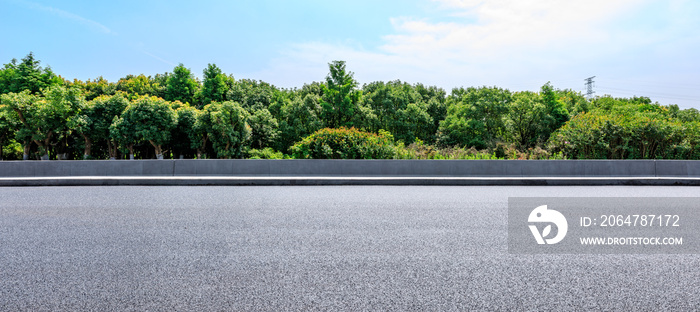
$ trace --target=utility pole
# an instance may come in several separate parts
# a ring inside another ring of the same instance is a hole
[[[593,90],[594,85],[594,81],[593,79],[597,77],[595,76],[594,76],[584,79],[587,91],[586,96],[589,100],[592,97],[595,92]]]

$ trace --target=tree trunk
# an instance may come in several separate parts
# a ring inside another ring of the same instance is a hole
[[[163,158],[163,154],[161,145],[156,145],[155,147],[156,159],[162,160]]]
[[[0,161],[3,161],[3,151],[4,141],[0,141]]]
[[[156,159],[162,160],[163,158],[162,150],[162,146],[160,145],[154,144],[156,143],[152,140],[149,140],[149,141],[155,149]]]
[[[197,159],[202,159],[204,151],[205,151],[208,139],[209,138],[205,135],[202,141],[201,147],[197,149]]]
[[[25,143],[23,146],[23,160],[29,160],[29,156],[31,147],[31,142],[25,142]]]
[[[50,139],[52,135],[51,131],[43,141],[36,140],[34,141],[39,147],[39,152],[43,152],[44,154],[39,158],[42,160],[49,160],[50,158],[49,153],[49,149]]]
[[[117,158],[118,154],[118,148],[116,142],[111,141],[113,140],[109,140],[107,141],[108,147],[109,156],[111,160],[115,160]]]
[[[129,157],[130,160],[134,160],[134,148],[133,144],[129,144],[129,148],[128,146],[130,152]]]
[[[38,147],[38,149],[37,153],[41,153],[46,151],[46,150],[43,146],[41,142],[42,141],[34,140],[34,143],[36,143]]]
[[[40,157],[40,160],[49,160],[48,146],[44,145],[43,142],[39,141],[36,141],[36,142],[39,147],[39,152],[43,152],[43,156]]]
[[[90,157],[91,151],[91,147],[92,143],[90,139],[85,135],[83,133],[83,135],[85,142],[85,146],[83,159],[89,159]]]
[[[68,155],[67,151],[68,147],[68,140],[66,136],[63,141],[58,143],[59,148],[57,150],[57,160],[68,160]]]

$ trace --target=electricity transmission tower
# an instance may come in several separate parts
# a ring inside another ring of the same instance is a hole
[[[593,95],[595,93],[593,90],[594,85],[594,81],[593,79],[597,76],[594,76],[584,79],[587,91],[586,96],[586,97],[590,99]]]

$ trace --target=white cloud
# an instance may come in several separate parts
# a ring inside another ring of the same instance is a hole
[[[112,30],[104,25],[98,22],[67,11],[52,7],[43,5],[37,3],[26,1],[20,1],[33,9],[48,12],[59,17],[75,21],[76,22],[103,33],[108,34],[112,33]]]
[[[384,51],[396,54],[433,55],[437,52],[458,61],[463,60],[465,56],[492,59],[521,55],[528,52],[553,51],[566,51],[573,50],[571,44],[591,44],[609,40],[607,21],[626,12],[645,1],[639,0],[623,0],[619,1],[601,0],[570,0],[566,1],[544,0],[502,0],[498,1],[448,0],[433,0],[453,15],[465,17],[466,22],[435,22],[405,18],[393,20],[397,34],[385,36],[386,44],[380,48]]]
[[[697,22],[687,10],[688,1],[616,0],[431,0],[446,16],[441,21],[418,17],[391,17],[394,32],[383,37],[383,44],[370,50],[348,44],[310,42],[293,45],[271,64],[269,71],[261,73],[262,78],[286,87],[301,80],[305,82],[322,80],[327,72],[326,63],[335,60],[345,60],[360,82],[397,79],[436,85],[446,88],[475,85],[497,85],[514,89],[535,89],[550,80],[556,87],[582,89],[583,78],[594,75],[635,75],[637,70],[656,58],[670,55],[654,55],[653,49],[664,47],[660,53],[673,53],[673,44],[690,41],[690,46],[698,46],[698,35],[693,34]],[[657,6],[663,9],[648,20],[637,15],[650,6]],[[640,27],[652,22],[660,27]],[[294,81],[281,81],[283,77],[293,77]]]

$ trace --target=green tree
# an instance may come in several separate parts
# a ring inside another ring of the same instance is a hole
[[[302,99],[298,97],[295,98],[283,107],[282,119],[279,124],[280,132],[280,137],[278,149],[286,153],[289,147],[303,138],[324,127],[321,118],[322,110],[319,103],[321,98],[314,93],[309,93]]]
[[[91,157],[92,145],[93,141],[90,135],[92,123],[91,117],[93,108],[93,102],[82,101],[75,115],[74,113],[68,118],[66,126],[72,131],[83,137],[84,145],[83,159],[90,159]]]
[[[177,126],[173,128],[171,137],[172,139],[173,155],[182,158],[193,158],[196,153],[192,150],[197,148],[196,144],[199,140],[196,134],[192,132],[197,130],[195,126],[198,114],[198,110],[190,105],[177,102],[173,102],[172,106],[175,110],[177,114]]]
[[[159,86],[153,82],[150,78],[142,74],[138,75],[139,76],[128,75],[117,82],[116,86],[116,90],[124,92],[127,97],[131,100],[134,100],[142,96],[156,96],[160,97],[158,90]]]
[[[669,115],[683,122],[687,122],[700,121],[700,111],[694,108],[690,108],[682,110],[676,104],[672,104],[668,106]]]
[[[539,95],[532,92],[526,91],[514,93],[510,103],[506,123],[508,136],[513,142],[517,143],[520,148],[525,149],[534,146],[537,142],[538,134],[540,130],[539,125],[545,112],[545,107]]]
[[[23,142],[25,153],[25,160],[28,156],[31,142],[36,143],[44,160],[49,158],[49,151],[55,142],[64,142],[69,133],[68,122],[73,116],[78,114],[84,100],[79,90],[74,88],[67,89],[59,86],[55,86],[44,90],[44,97],[32,96],[28,89],[20,93],[10,93],[2,96],[2,103],[12,111],[12,117],[20,122],[19,130],[16,135],[19,142]]]
[[[107,145],[107,153],[108,157],[114,159],[117,157],[117,144],[110,135],[110,126],[122,113],[129,103],[122,92],[110,96],[106,95],[102,95],[86,103],[79,114],[69,121],[69,125],[84,138],[84,159],[92,158],[92,147],[95,143]]]
[[[162,146],[168,143],[170,139],[172,130],[177,124],[177,114],[168,102],[159,98],[146,96],[137,100],[126,108],[120,117],[115,123],[114,129],[118,135],[128,131],[133,132],[133,136],[129,135],[125,136],[134,141],[126,143],[131,145],[131,152],[133,155],[133,144],[140,141],[148,142],[154,147],[156,155],[158,159],[163,159],[163,151]]]
[[[163,74],[157,74],[154,76],[148,76],[149,82],[151,86],[152,93],[150,95],[162,98],[165,98],[166,96],[168,80],[172,74],[167,72]]]
[[[72,138],[73,133],[72,120],[77,119],[80,114],[82,109],[86,106],[86,102],[81,90],[77,88],[67,88],[54,86],[43,90],[44,98],[48,105],[46,108],[50,111],[46,114],[51,123],[53,130],[56,134],[54,145],[58,159],[68,159],[71,146],[69,142]]]
[[[375,133],[382,129],[380,118],[374,109],[368,105],[360,102],[356,107],[350,123],[357,129],[363,131]]]
[[[437,138],[435,135],[440,127],[440,121],[444,120],[447,115],[447,104],[445,100],[447,95],[444,89],[433,86],[427,87],[419,83],[414,86],[416,90],[423,98],[423,102],[428,103],[427,110],[433,120],[433,126],[430,132],[432,132],[433,136],[430,140],[426,140],[426,142],[434,143]]]
[[[38,128],[38,124],[42,118],[38,102],[37,96],[31,94],[29,90],[18,93],[11,93],[0,95],[0,104],[4,109],[6,115],[11,120],[19,120],[15,134],[16,140],[22,144],[24,152],[23,160],[28,160],[30,151],[31,144],[35,139],[42,140],[45,135],[42,130]]]
[[[324,83],[318,82],[313,82],[309,84],[304,84],[301,89],[295,89],[295,91],[299,98],[304,99],[307,95],[311,95],[316,96],[319,98],[323,98],[323,87]]]
[[[235,82],[235,80],[231,77],[224,75],[220,68],[219,68],[214,64],[208,64],[207,68],[204,69],[203,74],[203,85],[201,89],[201,97],[200,108],[212,102],[222,102],[226,100],[226,96],[228,91]]]
[[[272,108],[273,104],[281,100],[282,95],[276,87],[265,82],[245,79],[242,79],[234,82],[227,94],[227,99],[240,104],[244,108],[250,112],[256,111],[262,109],[268,109],[272,114],[274,110]]]
[[[539,123],[540,125],[538,133],[539,139],[542,142],[546,142],[548,139],[551,133],[560,128],[565,122],[569,120],[569,114],[566,109],[565,104],[558,100],[557,94],[549,82],[541,87],[540,95],[544,106],[544,111]]]
[[[558,100],[564,104],[565,108],[571,117],[572,117],[580,113],[587,112],[589,111],[589,101],[579,92],[567,89],[563,90],[556,90]]]
[[[378,125],[373,128],[365,128],[370,131],[376,131],[380,129],[385,129],[392,133],[397,140],[407,143],[413,142],[417,139],[430,142],[434,141],[434,135],[436,130],[433,118],[429,113],[430,105],[426,102],[437,103],[437,101],[430,93],[436,91],[427,89],[423,86],[414,86],[397,80],[386,83],[382,82],[374,82],[363,86],[363,102],[372,109],[377,118]],[[426,94],[420,94],[419,89]]]
[[[210,104],[206,105],[200,110],[194,110],[195,118],[195,122],[188,134],[191,144],[191,148],[196,150],[197,159],[204,159],[208,144],[210,144],[208,132],[213,132],[211,118],[211,111],[216,108],[216,105],[212,106],[212,104],[216,104],[219,102],[213,102]]]
[[[183,64],[180,64],[175,67],[172,74],[168,77],[165,95],[165,99],[169,101],[178,101],[191,104],[195,103],[194,101],[194,97],[200,87],[189,69],[185,68]]]
[[[352,126],[352,118],[358,107],[361,95],[361,91],[355,90],[357,83],[353,77],[354,73],[346,71],[346,65],[344,61],[334,61],[329,64],[329,73],[326,77],[326,83],[321,86],[323,95],[321,105],[323,109],[323,120],[327,126],[335,128],[343,126]]]
[[[133,160],[135,156],[134,149],[135,144],[139,143],[139,138],[134,130],[135,130],[136,125],[133,120],[129,118],[125,118],[124,111],[120,116],[114,120],[109,129],[110,131],[110,138],[115,144],[123,149],[127,149],[129,154],[129,159]]]
[[[12,92],[16,93],[20,91],[14,89],[13,83],[16,75],[17,65],[17,59],[12,59],[10,63],[5,64],[3,68],[0,71],[0,94],[4,94]]]
[[[82,90],[86,100],[89,101],[102,95],[114,95],[117,91],[117,84],[109,82],[101,76],[96,79],[92,80],[88,80],[84,82],[77,79],[70,83],[66,86],[80,88],[78,89]]]
[[[0,161],[4,160],[3,149],[9,140],[13,139],[17,128],[16,120],[11,117],[12,112],[6,106],[0,102]]]
[[[433,120],[429,113],[427,112],[425,103],[409,103],[406,108],[398,110],[396,115],[396,119],[392,128],[392,133],[395,133],[395,138],[408,144],[417,140],[428,141],[433,137]]]
[[[197,121],[197,128],[206,133],[206,139],[211,142],[218,158],[239,158],[243,157],[249,145],[251,134],[251,128],[248,124],[249,114],[240,104],[232,101],[221,102],[223,103],[214,102],[204,107],[202,113]]]
[[[251,147],[255,149],[263,149],[267,147],[272,147],[278,139],[280,132],[278,122],[267,109],[261,109],[254,112],[250,115],[248,123],[251,129]]]
[[[437,139],[436,135],[439,128],[440,122],[446,118],[447,112],[447,105],[444,97],[440,98],[435,96],[434,98],[430,98],[427,102],[427,111],[433,121],[433,124],[430,133],[432,133],[432,137],[430,140],[426,140],[426,142],[435,143]]]
[[[457,145],[469,147],[484,148],[493,146],[496,141],[503,138],[505,116],[508,110],[508,106],[511,100],[511,93],[507,90],[495,87],[480,87],[482,88],[454,89],[448,100],[448,109],[446,118],[440,125],[438,137],[440,145],[451,146]]]
[[[374,82],[363,86],[363,102],[369,105],[376,113],[382,128],[389,130],[396,119],[396,115],[398,111],[405,108],[412,103],[422,102],[422,96],[408,84],[397,80],[389,82]]]
[[[58,86],[64,83],[63,79],[54,74],[50,67],[42,68],[40,65],[40,61],[35,58],[33,53],[31,52],[18,63],[14,58],[10,63],[6,64],[0,76],[0,86],[2,93],[7,93],[11,92],[16,93],[26,90],[33,94],[38,94],[44,89],[50,86]]]

